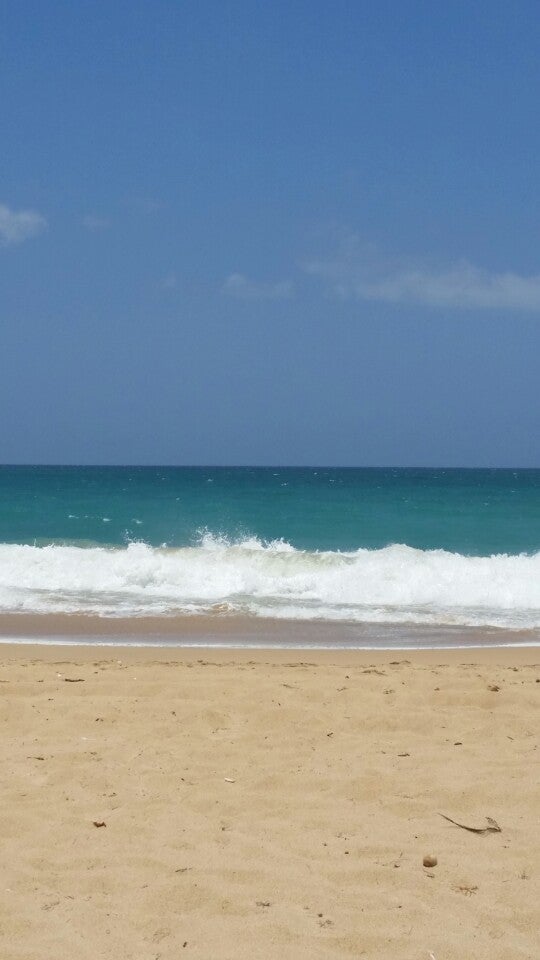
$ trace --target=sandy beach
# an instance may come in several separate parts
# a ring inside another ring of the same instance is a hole
[[[440,960],[536,960],[539,951],[540,835],[538,816],[538,707],[540,696],[540,658],[537,649],[393,652],[202,651],[5,645],[1,646],[2,786],[1,818],[3,885],[0,911],[0,954],[5,960],[185,958],[420,958]],[[441,813],[471,827],[484,828],[491,817],[501,830],[479,835],[448,822]],[[423,867],[424,855],[437,856],[436,867]]]

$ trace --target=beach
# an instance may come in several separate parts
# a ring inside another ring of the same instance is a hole
[[[539,190],[540,6],[532,3],[343,3],[19,2],[2,3],[2,174],[0,196],[0,739],[0,960],[540,960],[540,325]]]
[[[0,955],[7,960],[170,958],[378,958],[537,960],[539,947],[540,833],[538,818],[538,708],[540,697],[540,656],[537,648],[426,650],[254,650],[3,644],[0,649],[3,887],[0,909]],[[425,855],[437,857],[436,867],[422,866]],[[480,835],[462,827],[494,828]]]

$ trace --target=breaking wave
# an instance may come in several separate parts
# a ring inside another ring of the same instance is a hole
[[[425,551],[398,544],[375,550],[361,549],[351,552],[314,552],[299,550],[283,541],[265,543],[253,538],[235,542],[206,533],[196,545],[183,548],[157,548],[138,542],[122,547],[60,545],[40,546],[0,544],[0,612],[97,614],[105,617],[193,614],[227,615],[236,614],[264,617],[378,623],[448,624],[528,629],[540,626],[540,554],[465,556],[440,550]]]

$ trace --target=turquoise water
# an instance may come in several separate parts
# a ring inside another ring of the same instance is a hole
[[[12,467],[0,467],[0,542],[34,544],[76,542],[119,545],[138,539],[152,545],[185,546],[195,544],[205,530],[235,540],[254,536],[264,541],[284,540],[301,550],[350,550],[362,547],[374,549],[397,543],[425,550],[440,549],[471,555],[540,551],[540,470],[447,470],[246,468]]]
[[[1,467],[0,472],[0,612],[91,613],[107,617],[194,614],[350,622],[357,624],[406,624],[533,629],[540,627],[540,470],[394,470],[386,469]]]

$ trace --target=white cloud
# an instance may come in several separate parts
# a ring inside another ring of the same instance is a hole
[[[84,217],[83,218],[82,223],[85,228],[91,231],[97,231],[108,228],[110,225],[110,221],[106,218],[90,214]]]
[[[463,309],[502,309],[535,312],[540,310],[540,274],[525,276],[512,272],[493,273],[479,268],[465,260],[444,266],[398,258],[390,260],[381,258],[371,246],[360,244],[356,237],[350,237],[333,258],[310,262],[304,265],[305,271],[328,281],[335,294],[343,298],[354,298],[364,300]]]
[[[233,273],[226,280],[223,286],[223,292],[238,299],[249,301],[274,300],[281,300],[290,299],[293,294],[293,286],[291,282],[287,281],[281,281],[270,283],[255,281],[239,273]]]
[[[47,222],[43,216],[35,211],[30,210],[14,211],[7,207],[6,205],[0,204],[0,242],[4,245],[16,244],[37,235],[46,228]]]

